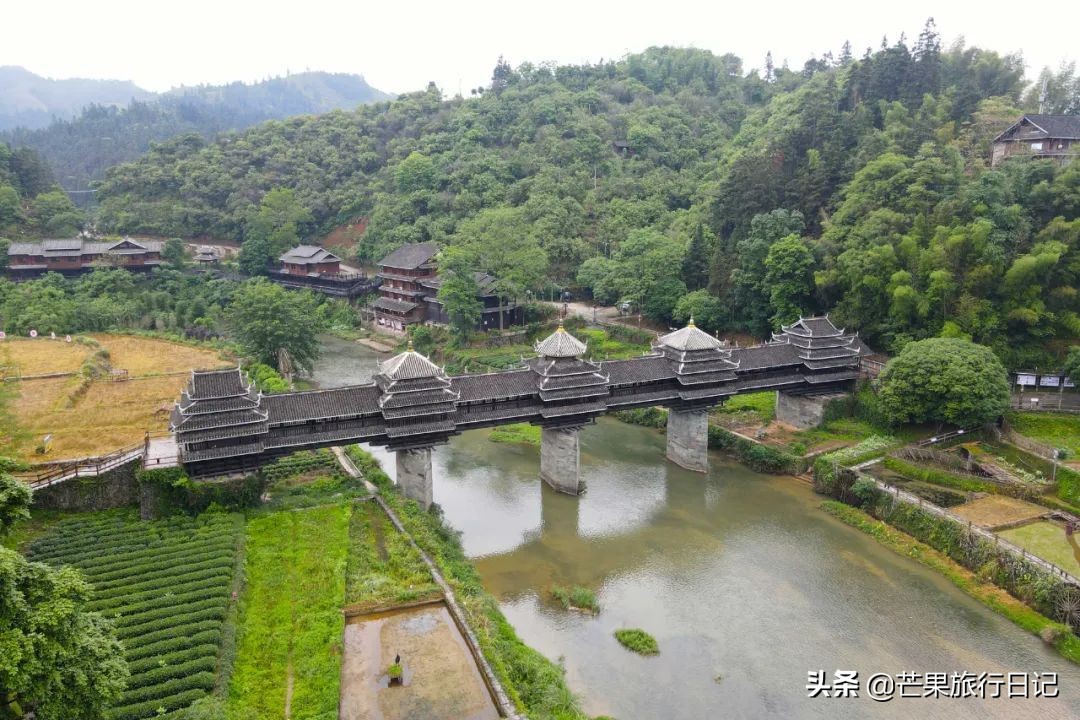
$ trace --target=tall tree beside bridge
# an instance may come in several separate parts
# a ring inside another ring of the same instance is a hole
[[[310,372],[318,355],[318,342],[316,336],[319,324],[315,300],[309,291],[293,292],[260,277],[245,284],[235,295],[228,311],[228,318],[238,339],[246,351],[260,362],[277,368],[281,350],[286,350],[296,369],[305,372]]]
[[[970,427],[992,422],[1007,409],[1009,402],[1009,387],[1005,368],[991,349],[963,339],[953,338],[933,338],[907,344],[901,353],[888,363],[880,378],[881,388],[879,396],[883,412],[892,423],[938,421],[962,427]]]

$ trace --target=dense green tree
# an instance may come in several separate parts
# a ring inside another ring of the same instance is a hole
[[[709,253],[704,233],[704,227],[702,223],[698,223],[686,251],[682,268],[682,279],[688,289],[694,291],[705,287],[709,280],[709,270],[710,262]]]
[[[0,230],[6,229],[10,230],[14,230],[16,225],[22,220],[22,213],[21,202],[18,191],[13,186],[6,184],[0,184]]]
[[[30,205],[30,220],[40,233],[54,237],[67,237],[76,234],[80,229],[84,221],[83,215],[74,205],[66,193],[57,189],[36,195]]]
[[[611,260],[593,259],[583,265],[578,275],[578,281],[592,289],[596,297],[609,301],[620,299],[631,302],[639,311],[660,322],[670,322],[675,307],[687,289],[681,278],[684,249],[655,231],[639,230],[629,233]]]
[[[543,279],[548,266],[547,255],[532,235],[520,211],[508,207],[484,211],[459,226],[455,242],[461,249],[463,258],[479,271],[489,273],[496,278],[495,290],[500,299],[500,305],[505,305],[508,300],[522,297],[527,289],[537,287]],[[500,312],[500,330],[504,318]]]
[[[741,309],[741,321],[735,325],[759,336],[765,335],[771,326],[773,314],[771,288],[767,280],[768,269],[766,263],[771,246],[783,238],[801,234],[805,226],[801,212],[778,209],[768,213],[757,215],[752,219],[747,237],[738,243],[738,266],[731,272],[733,304]]]
[[[765,259],[765,282],[769,289],[770,305],[773,313],[771,318],[774,329],[778,330],[782,324],[787,324],[801,317],[810,307],[810,300],[813,290],[813,270],[814,260],[810,250],[798,235],[792,234],[778,241],[771,246]]]
[[[6,535],[16,523],[29,518],[30,514],[29,510],[32,494],[28,485],[13,476],[8,472],[12,463],[5,458],[0,457],[0,536]]]
[[[171,266],[176,269],[181,269],[187,265],[187,256],[184,242],[178,238],[170,238],[165,243],[162,253],[162,258]]]
[[[1076,384],[1080,385],[1080,346],[1072,346],[1069,351],[1063,366],[1063,371],[1066,377],[1068,377]]]
[[[448,248],[442,252],[439,259],[442,282],[438,291],[438,298],[443,305],[449,317],[451,327],[458,339],[465,342],[481,320],[483,305],[479,297],[480,290],[475,278],[468,253],[459,248]]]
[[[720,299],[706,290],[702,289],[690,292],[682,297],[676,305],[672,313],[673,319],[681,325],[693,320],[698,327],[710,333],[715,333],[724,327],[727,315],[727,311]]]
[[[991,349],[965,340],[952,338],[933,338],[907,344],[898,356],[889,361],[880,378],[879,404],[883,412],[893,423],[922,422],[942,422],[966,428],[992,422],[1009,406],[1009,387],[1005,368]]]
[[[236,337],[247,352],[258,361],[278,369],[282,351],[287,353],[294,367],[303,372],[310,372],[318,356],[319,346],[316,334],[320,329],[315,299],[309,291],[291,292],[267,280],[259,278],[244,284],[234,295],[228,311],[228,318]]]
[[[0,546],[0,651],[0,718],[15,720],[30,716],[45,720],[98,720],[105,717],[107,709],[120,695],[128,675],[122,647],[116,638],[112,624],[99,614],[86,611],[92,590],[76,569],[65,567],[53,568],[42,563],[29,562],[16,551]],[[6,471],[12,463],[0,457],[0,536],[6,535],[16,521],[29,517],[30,489]]]
[[[311,221],[311,214],[300,202],[293,190],[286,188],[275,188],[264,196],[257,211],[246,225],[245,236],[239,256],[239,264],[244,271],[253,275],[264,273],[283,253],[300,242],[301,228]]]

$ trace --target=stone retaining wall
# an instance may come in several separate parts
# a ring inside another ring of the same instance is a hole
[[[77,477],[35,490],[33,497],[33,508],[68,511],[95,511],[137,505],[140,500],[140,487],[135,475],[142,458],[136,458],[129,462],[95,477]]]

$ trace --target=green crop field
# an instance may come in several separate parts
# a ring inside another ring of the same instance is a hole
[[[340,504],[262,514],[249,520],[246,535],[246,585],[240,608],[237,654],[228,697],[228,717],[276,718],[291,717],[296,719],[337,717],[342,641],[344,621],[341,609],[345,594],[345,575],[351,507]]]
[[[219,653],[243,522],[240,516],[208,513],[196,518],[181,517],[153,522],[141,522],[134,510],[102,513],[59,522],[28,546],[28,558],[54,565],[70,565],[81,569],[95,590],[90,608],[114,620],[132,674],[119,704],[110,710],[110,720],[136,720],[158,716],[189,705],[213,690],[217,678]]]
[[[358,604],[370,607],[403,603],[441,596],[441,591],[434,581],[428,568],[417,551],[394,527],[379,505],[373,501],[354,503],[349,528],[349,551],[345,593],[346,605]]]

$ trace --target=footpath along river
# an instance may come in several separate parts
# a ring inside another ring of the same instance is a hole
[[[563,658],[570,686],[582,696],[586,711],[625,720],[727,718],[1036,718],[1050,720],[1080,717],[1080,671],[1034,637],[960,592],[945,579],[818,510],[821,498],[795,479],[757,474],[716,453],[708,477],[682,470],[665,461],[662,434],[605,418],[582,432],[582,471],[589,489],[578,499],[553,493],[538,480],[539,453],[535,447],[490,443],[486,431],[467,432],[434,451],[434,497],[451,525],[461,531],[464,548],[523,640],[552,659]],[[877,703],[866,696],[865,679],[874,673],[962,673],[1057,672],[1060,698],[1003,700],[906,698]],[[381,356],[353,343],[330,338],[315,378],[325,388],[368,380]],[[823,670],[829,680],[837,669],[859,671],[860,698],[807,698],[807,671]],[[603,607],[596,618],[564,610],[549,599],[552,584],[589,586]],[[619,627],[640,627],[658,638],[658,657],[639,657],[622,648],[611,635]],[[392,476],[393,456],[374,449]]]

